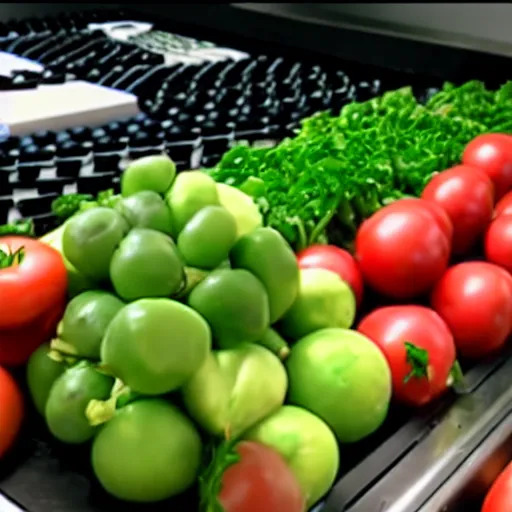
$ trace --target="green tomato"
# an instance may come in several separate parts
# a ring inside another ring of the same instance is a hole
[[[161,399],[144,399],[128,405],[119,410],[114,418],[105,425],[95,438],[92,448],[92,467],[97,478],[105,490],[117,498],[132,502],[146,503],[164,500],[180,494],[193,485],[198,476],[202,454],[202,445],[200,437],[192,422],[175,407]]]
[[[117,294],[123,299],[127,301],[150,297],[169,297],[177,293],[184,286],[184,266],[173,241],[168,235],[151,229],[143,228],[133,228],[121,242],[113,254],[110,264],[110,279]]]
[[[287,389],[287,375],[284,367],[278,358],[267,349],[252,343],[247,343],[230,350],[220,350],[210,353],[205,363],[185,384],[182,389],[183,402],[188,413],[205,431],[214,435],[235,438],[279,408],[283,404]]]
[[[114,317],[125,304],[117,297],[105,291],[97,290],[90,290],[79,295],[69,301],[58,329],[59,340],[65,342],[69,349],[69,354],[91,359],[100,359],[100,345],[108,325]]]
[[[43,344],[33,353],[28,361],[26,371],[26,376],[29,392],[36,409],[43,416],[50,391],[54,383],[57,379],[66,370],[66,364],[63,362],[58,362],[49,357],[50,348],[49,344]]]
[[[117,204],[116,208],[127,220],[132,227],[149,228],[171,235],[172,233],[172,221],[170,211],[162,197],[156,192],[149,190],[143,190],[124,198]]]
[[[269,307],[267,293],[261,281],[248,271],[240,269],[235,270],[227,269],[221,269],[212,272],[192,290],[188,298],[188,304],[197,311],[207,320],[211,327],[215,341],[220,348],[233,348],[243,342],[253,342],[261,340],[269,326]]]
[[[350,328],[354,321],[356,313],[356,299],[351,287],[335,273],[329,270],[318,268],[300,269],[300,282],[298,295],[295,301],[282,318],[280,322],[280,328],[285,335],[296,340],[306,335],[325,328]]]
[[[67,221],[63,234],[62,243],[64,255],[77,270],[90,278],[100,281],[108,279],[110,263],[114,251],[128,231],[130,226],[120,213],[113,209],[102,207],[96,207],[78,214]]]
[[[248,195],[236,188],[222,183],[217,183],[216,186],[220,203],[225,208],[234,216],[237,224],[237,236],[238,238],[250,232],[263,225],[263,217],[260,212],[258,207],[254,202],[251,196]]]
[[[91,289],[95,287],[94,281],[77,270],[69,261],[65,256],[63,252],[63,235],[65,227],[68,221],[41,237],[39,240],[51,246],[61,254],[67,272],[68,280],[68,297],[72,298],[84,291]]]
[[[177,248],[188,266],[206,269],[213,269],[217,267],[228,257],[229,253],[237,238],[237,226],[234,218],[227,210],[219,206],[207,206],[195,214],[185,226],[179,235],[177,241]]]
[[[199,369],[206,359],[211,347],[211,333],[208,324],[196,311],[176,301],[160,298],[162,299],[142,299],[125,306],[110,323],[102,343],[101,354],[103,363],[133,391],[149,395],[163,394],[179,388]]]
[[[130,163],[123,173],[121,180],[121,192],[122,196],[126,197],[144,190],[149,190],[163,195],[169,188],[173,182],[176,176],[176,167],[173,161],[166,155],[152,155],[140,158]]]
[[[299,340],[293,347],[286,363],[289,379],[289,387],[288,402],[309,410],[324,420],[331,428],[341,443],[350,443],[358,441],[371,434],[382,424],[388,413],[392,390],[391,373],[386,359],[378,347],[370,340],[356,331],[345,329],[330,328],[317,331]]]
[[[77,444],[84,443],[93,437],[98,427],[91,426],[85,414],[86,408],[91,400],[106,400],[110,395],[114,379],[99,372],[87,362],[83,362],[68,369],[55,381],[49,394],[45,409],[45,416],[48,427],[53,436],[64,443]]]
[[[270,322],[272,324],[279,320],[292,305],[296,299],[299,291],[299,269],[296,257],[293,251],[281,234],[277,231],[269,227],[261,227],[241,237],[231,251],[230,257],[232,268],[244,268],[252,273],[261,280],[265,287],[269,298]]]
[[[199,211],[206,206],[215,205],[219,205],[219,198],[215,182],[212,178],[200,171],[187,171],[179,174],[173,184],[166,197],[167,203],[171,211],[174,232],[173,234],[175,239],[193,216]]]

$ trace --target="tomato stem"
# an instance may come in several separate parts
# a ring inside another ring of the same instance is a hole
[[[407,376],[405,377],[403,382],[406,383],[412,378],[424,378],[429,379],[428,371],[429,359],[428,351],[417,346],[409,342],[404,342],[406,350],[406,360],[411,366],[411,370]]]
[[[183,286],[181,288],[178,292],[175,297],[177,299],[181,299],[187,296],[192,290],[196,286],[204,279],[209,275],[208,271],[203,270],[193,267],[185,267],[184,272]]]
[[[74,357],[68,356],[59,351],[50,349],[47,355],[50,359],[58,363],[62,363],[66,365],[70,366],[76,363],[77,359]]]
[[[12,248],[8,247],[7,250],[0,249],[0,269],[8,268],[16,265],[20,265],[24,258],[25,254],[25,250],[23,246],[21,246],[12,253]]]
[[[50,349],[55,352],[58,352],[64,355],[77,356],[78,352],[75,346],[59,338],[53,338],[50,343]]]
[[[458,393],[462,394],[466,392],[466,384],[464,375],[462,369],[458,360],[455,360],[450,371],[449,376],[447,382],[447,387],[453,387],[456,391]]]
[[[110,397],[106,400],[98,400],[94,399],[89,402],[86,408],[85,414],[91,426],[97,426],[107,422],[114,416],[119,398],[130,393],[130,389],[119,379],[116,379],[112,388]]]

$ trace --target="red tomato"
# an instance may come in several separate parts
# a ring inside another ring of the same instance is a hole
[[[398,202],[379,210],[362,224],[357,232],[355,242],[356,254],[365,282],[382,294],[401,299],[408,299],[425,293],[431,289],[447,268],[451,247],[450,240],[432,214],[428,210]]]
[[[501,268],[491,263],[478,261],[459,263],[447,270],[432,292],[431,300],[433,308],[446,322],[454,337],[456,347],[459,354],[469,358],[480,358],[499,350],[504,344],[512,329],[512,277]]]
[[[55,334],[57,325],[63,315],[65,308],[65,300],[54,306],[47,312],[43,312],[41,316],[30,323],[20,327],[12,329],[0,329],[0,364],[7,366],[17,366],[26,363],[33,352],[42,344],[50,340]]]
[[[414,206],[428,210],[435,218],[439,225],[450,241],[452,240],[453,234],[453,226],[450,218],[444,209],[444,208],[433,202],[424,200],[419,198],[410,197],[401,199],[392,203],[387,207],[391,209],[394,206],[402,207],[409,206],[414,207]]]
[[[21,427],[24,411],[22,394],[11,375],[4,369],[0,367],[0,457],[2,457],[11,446],[15,440]]]
[[[507,215],[503,214],[495,218],[489,226],[484,239],[484,246],[485,256],[488,261],[502,267],[512,274],[512,213]]]
[[[490,179],[484,172],[465,166],[456,166],[433,177],[423,191],[422,198],[442,206],[452,221],[453,228],[452,251],[457,254],[463,254],[472,248],[484,231],[491,220],[493,215],[494,199],[493,185]]]
[[[48,312],[66,297],[67,289],[67,272],[61,255],[54,249],[38,240],[17,236],[7,236],[0,238],[0,248],[5,252],[15,252],[22,249],[23,258],[19,261],[5,267],[0,267],[0,329],[9,329],[19,327],[30,323],[41,317],[44,312]]]
[[[512,189],[512,138],[504,134],[484,134],[478,136],[467,145],[464,151],[462,159],[463,164],[479,168],[485,172],[493,182],[495,191],[495,198],[498,200],[505,195],[508,191]]]
[[[501,198],[495,207],[494,214],[495,217],[505,214],[512,214],[512,192],[509,192]]]
[[[510,512],[512,509],[512,463],[509,463],[494,482],[485,498],[481,512]]]
[[[259,443],[244,441],[237,444],[237,451],[240,456],[240,460],[227,468],[222,477],[221,490],[218,498],[225,512],[305,512],[306,508],[302,492],[296,479],[284,460],[276,451]]]
[[[372,340],[384,353],[392,372],[393,394],[397,401],[411,405],[423,406],[445,392],[449,383],[450,373],[456,358],[456,351],[453,337],[446,324],[437,313],[427,307],[413,305],[383,307],[375,310],[365,317],[358,326],[357,330]]]
[[[300,269],[311,268],[320,268],[330,270],[335,273],[351,287],[356,298],[357,307],[360,305],[363,297],[363,290],[364,286],[361,271],[357,262],[349,252],[333,245],[313,245],[304,250],[297,255],[298,264]]]

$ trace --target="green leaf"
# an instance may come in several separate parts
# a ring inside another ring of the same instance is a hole
[[[410,379],[415,378],[419,379],[424,378],[429,379],[428,374],[429,356],[428,351],[417,346],[409,342],[404,342],[406,350],[406,361],[411,367],[411,371],[404,379],[404,383],[407,383]]]
[[[213,441],[206,447],[205,454],[205,460],[204,464],[205,468],[201,473],[199,477],[199,485],[200,501],[199,512],[225,512],[218,498],[222,488],[222,478],[226,470],[233,465],[240,461],[240,456],[236,451],[237,440],[230,441],[224,441],[217,445]]]

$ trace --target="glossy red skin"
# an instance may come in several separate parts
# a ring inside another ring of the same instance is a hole
[[[409,198],[403,198],[392,203],[386,208],[391,209],[394,207],[419,207],[427,210],[432,214],[447,237],[451,242],[453,235],[453,225],[450,218],[444,209],[444,208],[433,202],[418,198],[411,197]]]
[[[484,249],[486,260],[502,267],[512,274],[512,213],[510,214],[503,214],[495,218],[489,226],[485,235],[484,242]]]
[[[483,504],[481,512],[510,512],[512,509],[512,461],[505,468],[494,482],[487,494]]]
[[[508,214],[512,214],[512,192],[509,192],[502,197],[498,202],[495,207],[494,213],[494,217],[501,215]]]
[[[463,164],[479,168],[487,174],[494,184],[495,199],[498,200],[504,196],[508,191],[512,189],[512,138],[505,134],[484,134],[478,136],[467,145],[464,151],[462,159]]]
[[[429,211],[411,205],[395,203],[378,211],[363,223],[356,234],[355,245],[356,259],[359,263],[365,283],[384,295],[398,299],[408,299],[427,293],[443,274],[448,265],[451,247],[449,238]]]
[[[13,252],[24,246],[24,257],[20,264],[0,269],[0,314],[0,329],[8,329],[15,328],[29,324],[62,302],[66,296],[67,290],[67,272],[61,255],[53,248],[35,239],[17,236],[0,237],[0,247],[4,250],[9,248]]]
[[[356,303],[359,308],[363,298],[364,286],[362,274],[358,264],[354,257],[347,251],[332,245],[313,245],[300,252],[297,256],[298,265],[300,269],[311,268],[320,268],[329,270],[335,273],[350,286],[356,298]]]
[[[482,171],[465,166],[456,166],[433,177],[423,191],[422,198],[437,204],[445,210],[452,222],[453,228],[452,249],[455,254],[465,254],[473,247],[484,232],[492,218],[494,205],[494,195],[493,184],[487,175]]]
[[[383,352],[391,369],[393,386],[393,396],[396,401],[414,406],[423,406],[443,394],[446,390],[450,373],[456,358],[456,351],[453,337],[447,325],[436,312],[429,308],[413,305],[383,307],[375,310],[361,320],[357,330],[372,340]],[[429,377],[412,377],[405,384],[404,379],[410,374],[412,367],[407,361],[406,341],[428,352],[429,362],[427,372]]]
[[[20,327],[12,329],[0,329],[0,365],[8,366],[12,367],[21,365],[26,363],[32,354],[39,346],[48,341],[55,335],[58,323],[62,317],[65,309],[65,300],[54,306],[47,312],[43,312],[40,317],[30,323]]]
[[[0,459],[12,445],[16,438],[21,427],[24,413],[24,407],[22,394],[13,378],[4,368],[0,367]]]
[[[512,330],[512,277],[500,267],[491,263],[479,261],[471,261],[455,265],[448,270],[432,291],[431,300],[432,307],[444,320],[453,334],[458,354],[468,358],[481,358],[500,350],[505,343]]]
[[[227,468],[223,475],[221,485],[221,491],[218,498],[225,512],[306,512],[305,500],[295,477],[280,454],[270,448],[258,443],[247,441],[242,441],[237,446],[237,451],[240,456],[240,461]]]

